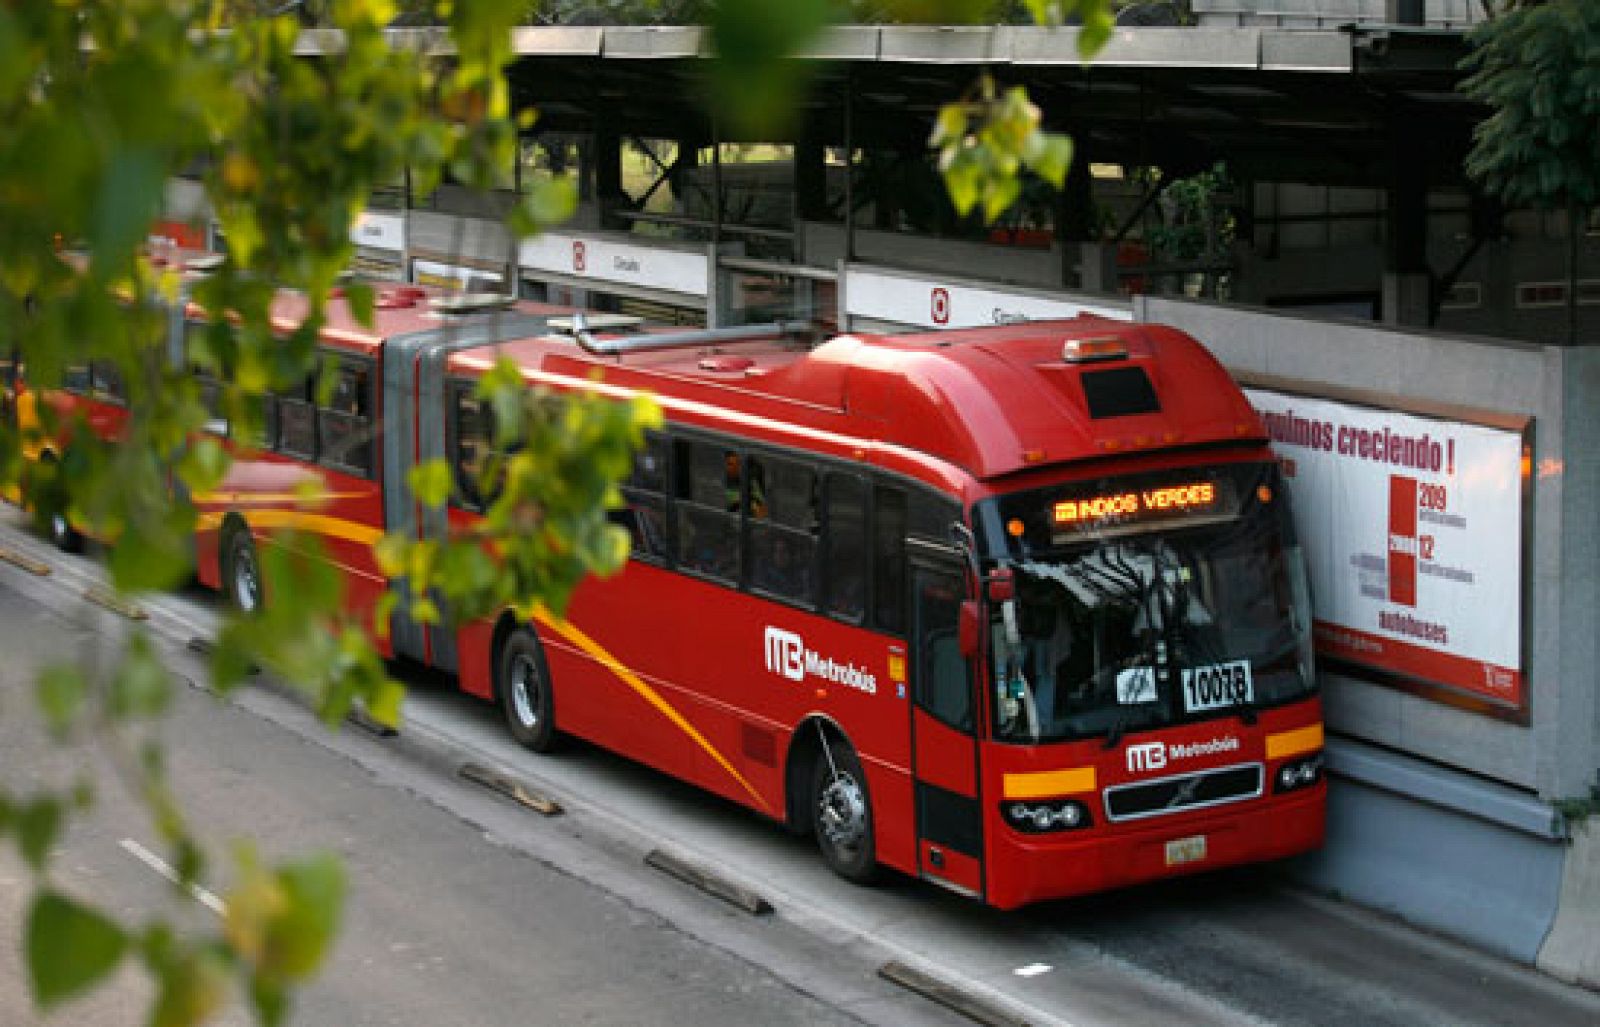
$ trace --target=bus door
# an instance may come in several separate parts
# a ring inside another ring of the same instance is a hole
[[[959,634],[961,603],[969,597],[965,565],[950,549],[909,541],[906,551],[911,559],[911,606],[912,756],[920,875],[959,892],[981,898],[984,892],[982,814],[976,733],[978,714],[972,667],[962,655]]]

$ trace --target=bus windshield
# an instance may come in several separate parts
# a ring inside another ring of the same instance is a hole
[[[993,605],[989,636],[994,735],[999,740],[1024,744],[1105,736],[1111,745],[1125,732],[1241,714],[1307,697],[1315,689],[1307,576],[1276,465],[1262,463],[1099,481],[1000,499],[978,521],[992,525],[989,552],[1013,573],[1015,599]]]

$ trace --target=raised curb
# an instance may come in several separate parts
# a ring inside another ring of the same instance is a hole
[[[1572,841],[1566,856],[1560,897],[1555,922],[1539,953],[1536,964],[1539,969],[1562,981],[1600,990],[1600,827],[1593,819],[1570,825]]]

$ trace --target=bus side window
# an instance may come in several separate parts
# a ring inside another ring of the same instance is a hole
[[[323,462],[335,468],[366,477],[372,477],[372,410],[370,369],[364,363],[340,362],[333,366],[334,381],[328,405],[317,410]]]
[[[667,557],[665,498],[666,473],[668,448],[665,436],[651,431],[645,437],[643,446],[635,453],[631,475],[621,488],[626,505],[624,509],[613,512],[613,521],[629,532],[633,555],[658,562]]]
[[[725,448],[711,443],[679,439],[675,442],[674,465],[677,529],[675,558],[679,567],[728,581],[737,581],[739,577],[739,513],[728,511],[728,477],[731,467]]]
[[[482,477],[490,447],[490,433],[486,410],[471,384],[460,384],[455,387],[449,429],[450,460],[453,474],[457,504],[466,509],[481,510],[484,504]]]
[[[825,607],[829,613],[853,622],[861,621],[865,608],[866,562],[866,483],[851,473],[828,473],[826,481],[825,583]]]
[[[210,434],[225,436],[229,435],[229,424],[222,409],[220,383],[214,376],[198,369],[193,369],[192,374],[196,384],[201,404],[208,416],[203,429]]]
[[[218,374],[207,368],[215,367],[215,347],[223,345],[230,331],[226,326],[216,329],[208,323],[191,319],[184,322],[184,351],[190,361],[189,368],[198,390],[198,399],[208,415],[203,429],[210,434],[226,437],[234,435],[236,429],[230,422],[223,403],[223,389]],[[268,448],[270,436],[266,434],[264,421],[248,441],[259,447]],[[211,354],[209,363],[200,363],[196,353]],[[214,340],[206,338],[211,334],[217,334],[222,338]]]
[[[309,399],[312,389],[309,381],[282,393],[277,398],[277,429],[274,448],[283,453],[303,460],[315,460],[317,455],[317,436],[316,407]]]
[[[873,553],[873,624],[881,630],[902,634],[905,630],[906,566],[904,549],[907,526],[906,494],[902,489],[879,485],[874,488]]]
[[[91,383],[90,368],[88,364],[78,364],[68,366],[63,370],[62,385],[63,390],[76,394],[86,394],[90,391]]]
[[[752,456],[748,460],[751,519],[747,521],[749,535],[750,585],[755,590],[810,606],[815,604],[818,517],[816,487],[818,478],[814,469],[798,462]],[[756,495],[756,484],[761,483],[759,506]]]
[[[93,393],[97,398],[125,405],[127,396],[125,384],[120,369],[114,363],[106,361],[93,361],[90,365],[90,384]]]

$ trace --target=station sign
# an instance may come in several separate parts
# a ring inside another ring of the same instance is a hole
[[[1522,655],[1522,559],[1526,443],[1522,432],[1268,390],[1246,389],[1249,399],[1263,416],[1285,474],[1309,566],[1318,654],[1398,680],[1431,685],[1519,711],[1527,703]]]
[[[1132,306],[1078,299],[1066,293],[1055,296],[1009,291],[1005,288],[847,267],[845,274],[846,313],[851,317],[934,329],[983,327],[1029,320],[1060,319],[1090,314],[1123,321],[1132,320]]]
[[[357,246],[400,253],[405,249],[406,235],[405,215],[368,212],[362,212],[351,227],[350,240]]]
[[[708,251],[690,251],[622,242],[600,236],[583,236],[572,234],[546,233],[520,243],[518,254],[519,267],[524,270],[684,294],[703,298],[708,294],[710,277],[710,256]]]

